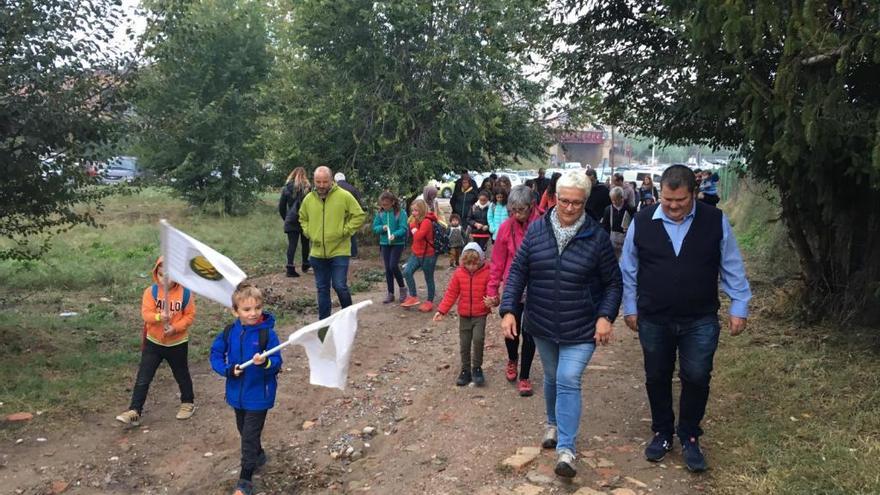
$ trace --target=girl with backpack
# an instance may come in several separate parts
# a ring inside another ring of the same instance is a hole
[[[400,306],[407,308],[417,306],[420,312],[429,312],[433,310],[433,303],[435,292],[434,273],[437,257],[434,247],[434,223],[438,220],[435,214],[429,211],[426,202],[421,199],[415,199],[410,206],[411,216],[409,230],[412,237],[411,254],[403,270],[403,275],[408,289],[409,295]],[[413,273],[420,269],[423,271],[427,288],[427,299],[422,303],[417,296],[417,290]]]
[[[297,241],[301,242],[302,246],[301,257],[303,274],[309,270],[309,240],[304,234],[299,222],[299,209],[304,198],[311,190],[311,186],[307,178],[306,170],[302,167],[297,167],[288,176],[286,184],[282,190],[278,206],[279,213],[284,221],[284,230],[288,239],[286,273],[287,277],[300,277],[295,268],[294,260],[297,248]]]

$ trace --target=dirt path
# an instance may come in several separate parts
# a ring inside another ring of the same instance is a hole
[[[312,493],[430,493],[434,494],[575,493],[584,486],[601,492],[683,494],[704,492],[707,478],[686,473],[677,450],[658,466],[644,461],[641,453],[650,434],[638,341],[618,322],[613,345],[597,349],[584,380],[584,409],[579,436],[578,476],[568,483],[553,476],[554,453],[545,451],[519,472],[500,465],[520,447],[539,445],[544,417],[540,359],[536,356],[532,376],[536,391],[532,398],[520,398],[503,377],[506,356],[496,314],[490,318],[484,369],[488,378],[485,388],[455,387],[458,365],[457,320],[452,317],[437,325],[430,322],[429,315],[380,304],[384,284],[374,284],[372,292],[356,294],[355,301],[371,298],[378,303],[363,311],[346,392],[309,386],[307,362],[300,347],[286,353],[276,407],[270,412],[263,438],[271,461],[255,480],[259,492],[267,494]],[[143,426],[126,430],[113,421],[119,404],[109,405],[105,415],[76,418],[64,430],[37,418],[19,434],[23,442],[0,445],[0,493],[143,494],[176,493],[231,494],[238,468],[238,438],[232,412],[223,400],[223,382],[203,361],[192,363],[198,410],[190,421],[175,421],[176,385],[164,366],[150,391]],[[256,280],[286,297],[314,294],[312,276],[291,280],[276,275]],[[369,258],[352,264],[355,271],[378,267],[371,251],[364,251]],[[449,272],[438,272],[438,291],[445,287]],[[294,328],[279,329],[283,337]],[[204,337],[197,345],[210,345]],[[706,448],[711,463],[711,444]]]

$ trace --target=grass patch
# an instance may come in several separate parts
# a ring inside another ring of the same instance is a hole
[[[711,415],[716,418],[707,438],[721,445],[712,448],[713,476],[718,493],[768,493],[791,494],[814,493],[833,494],[880,493],[880,472],[876,468],[876,459],[880,451],[880,364],[876,329],[848,329],[844,335],[838,328],[799,328],[776,324],[759,316],[751,321],[751,333],[728,341],[717,355],[713,392],[719,403],[710,407]]]
[[[875,466],[880,449],[880,334],[876,328],[805,327],[797,323],[797,299],[789,296],[798,289],[796,257],[790,247],[772,195],[745,182],[738,195],[723,208],[729,214],[748,265],[753,292],[752,313],[746,334],[736,338],[724,337],[715,360],[706,439],[710,453],[712,493],[727,494],[758,493],[791,494],[880,494],[880,473]]]
[[[368,269],[357,272],[354,276],[349,288],[352,293],[368,292],[372,288],[373,284],[385,281],[385,275],[383,270],[379,269]]]
[[[252,277],[278,272],[284,264],[286,240],[275,206],[276,194],[266,193],[248,216],[230,217],[206,214],[192,209],[160,188],[145,188],[134,194],[108,198],[104,210],[96,216],[103,229],[80,226],[55,237],[47,254],[39,261],[0,261],[0,356],[0,395],[6,412],[43,410],[51,416],[105,408],[109,399],[124,408],[139,358],[141,332],[140,303],[144,289],[151,284],[150,271],[159,252],[159,218],[168,218],[171,223],[230,257]],[[193,363],[206,360],[212,338],[232,319],[224,307],[197,297],[197,319],[191,330],[190,358]],[[281,309],[278,325],[295,317],[295,313],[309,307],[304,299]],[[79,315],[62,318],[59,313],[73,311]]]

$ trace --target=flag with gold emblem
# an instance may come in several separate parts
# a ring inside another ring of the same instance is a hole
[[[161,251],[164,258],[164,269],[169,279],[202,296],[228,307],[232,306],[231,296],[235,289],[247,276],[232,260],[196,239],[173,227],[164,218],[160,221],[161,235]]]

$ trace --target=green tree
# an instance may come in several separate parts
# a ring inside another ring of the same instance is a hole
[[[125,60],[106,46],[121,15],[111,0],[85,0],[78,2],[38,0],[5,2],[0,7],[0,156],[0,237],[9,241],[0,248],[0,259],[37,257],[46,249],[50,235],[81,223],[95,225],[94,213],[110,190],[96,188],[85,172],[85,161],[102,158],[102,152],[111,141],[123,107],[118,91],[124,81]]]
[[[326,164],[345,172],[371,194],[386,187],[404,194],[421,190],[427,179],[455,170],[502,166],[525,155],[542,153],[545,136],[534,111],[542,95],[543,85],[523,77],[528,39],[541,14],[541,2],[534,0],[453,1],[445,0],[346,1],[299,0],[281,3],[274,29],[278,41],[277,64],[266,93],[270,106],[279,112],[266,117],[264,137],[275,163],[289,170],[292,166]]]
[[[260,186],[261,167],[258,161],[263,155],[258,137],[259,85],[264,82],[271,65],[266,28],[260,3],[247,0],[209,0],[198,2],[181,2],[174,0],[162,0],[147,4],[151,22],[144,39],[147,64],[141,73],[133,97],[136,104],[134,121],[138,130],[138,151],[145,166],[172,180],[172,186],[184,198],[194,205],[221,204],[225,213],[242,213],[251,205]]]
[[[612,0],[594,3],[567,0],[554,10],[545,42],[556,72],[567,80],[562,92],[573,96],[585,91],[598,97],[597,111],[606,122],[620,123],[625,131],[661,137],[669,144],[695,143],[737,149],[747,163],[747,173],[777,189],[790,240],[801,262],[809,314],[880,318],[877,311],[867,315],[864,309],[877,308],[880,297],[880,87],[875,80],[880,67],[880,4],[873,2],[804,0],[785,2],[762,0],[723,2],[708,0]],[[577,19],[567,23],[566,14]]]

